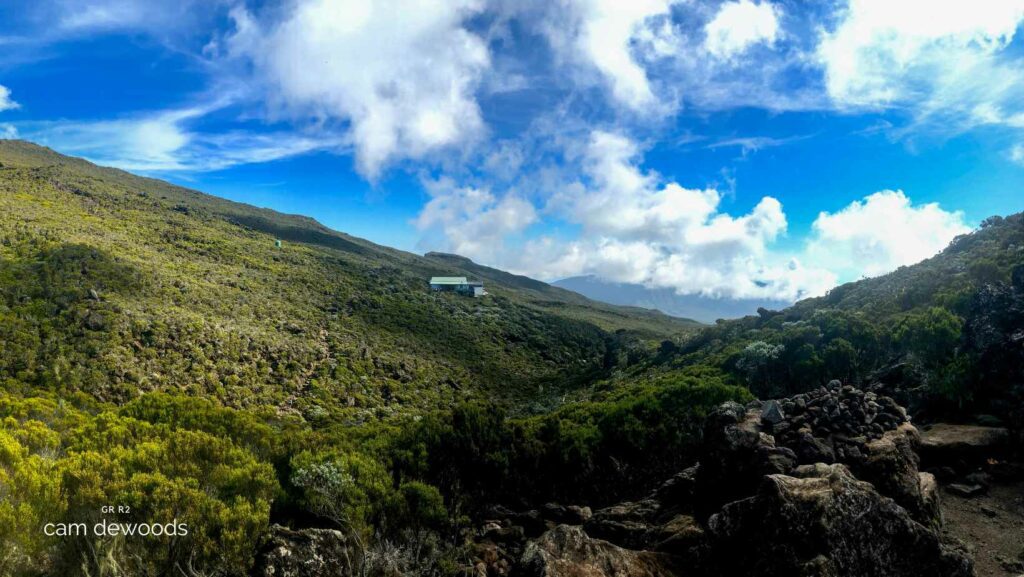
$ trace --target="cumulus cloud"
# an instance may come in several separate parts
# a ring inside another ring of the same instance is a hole
[[[810,259],[834,271],[842,277],[875,276],[889,272],[901,266],[915,263],[934,255],[946,247],[955,236],[969,232],[963,213],[945,211],[936,203],[916,205],[901,191],[886,190],[877,192],[834,213],[821,212],[813,224],[813,236],[807,250]]]
[[[593,273],[608,280],[643,284],[652,287],[671,287],[681,292],[742,298],[752,297],[795,298],[823,291],[835,280],[825,271],[806,271],[796,259],[776,258],[768,248],[788,228],[780,201],[764,196],[747,214],[732,216],[721,209],[722,196],[716,189],[691,189],[674,182],[664,183],[658,174],[643,171],[639,166],[640,150],[634,142],[619,134],[594,130],[582,165],[586,181],[552,199],[549,208],[582,229],[578,239],[562,244],[546,239],[528,246],[528,262],[540,263],[547,278]]]
[[[434,247],[472,258],[488,258],[505,248],[506,238],[519,233],[537,220],[537,213],[532,203],[514,194],[507,194],[499,198],[486,189],[458,186],[448,178],[426,182],[426,188],[431,198],[423,207],[414,223],[422,233],[440,235]]]
[[[474,92],[491,60],[484,40],[464,27],[465,21],[480,13],[485,4],[477,0],[423,3],[411,0],[383,3],[358,0],[299,0],[283,20],[263,24],[243,8],[232,12],[237,31],[226,41],[230,55],[250,61],[272,104],[276,103],[283,113],[298,118],[314,116],[324,122],[333,120],[349,123],[359,171],[373,179],[387,163],[400,158],[421,158],[432,151],[469,142],[483,131],[483,123]]]
[[[1008,46],[1024,16],[1024,0],[989,0],[978,2],[936,2],[925,0],[890,2],[883,0],[850,0],[848,8],[840,14],[839,23],[834,30],[823,34],[817,53],[825,71],[827,92],[838,105],[846,107],[878,107],[917,101],[927,108],[973,108],[977,104],[993,97],[1008,96],[1021,77],[1016,66],[1004,64],[999,58],[1000,52]]]
[[[6,87],[0,84],[0,112],[13,109],[17,109],[21,106],[11,98],[11,91]]]
[[[576,160],[579,179],[561,185],[543,199],[530,200],[512,191],[502,194],[485,188],[459,187],[449,180],[430,183],[431,198],[416,221],[419,228],[436,236],[424,238],[424,248],[441,247],[508,270],[548,280],[590,274],[609,281],[641,284],[653,288],[671,288],[680,293],[719,297],[791,300],[822,294],[840,282],[883,274],[935,255],[956,236],[970,231],[961,212],[948,212],[935,203],[915,204],[901,191],[879,191],[834,212],[821,212],[813,223],[807,241],[783,249],[778,242],[789,226],[782,204],[775,198],[766,195],[747,211],[735,214],[724,206],[722,193],[713,188],[688,188],[642,168],[642,149],[635,141],[617,132],[594,130]],[[523,234],[531,226],[535,234]]]
[[[583,274],[594,274],[608,280],[715,296],[794,299],[823,292],[833,285],[836,278],[827,270],[805,268],[798,259],[773,253],[770,246],[786,231],[787,221],[780,202],[773,197],[764,197],[747,213],[734,216],[722,209],[722,196],[715,188],[691,189],[674,182],[664,182],[658,174],[641,169],[641,150],[634,141],[618,133],[593,130],[579,160],[581,177],[544,199],[540,208],[514,192],[501,196],[484,189],[455,187],[449,183],[436,193],[420,214],[417,225],[441,236],[427,242],[518,272],[549,280]],[[546,222],[557,221],[575,229],[569,239],[553,234],[535,235],[510,245],[503,240],[540,221],[542,215]]]
[[[706,24],[705,29],[706,38],[705,45],[708,52],[719,58],[730,58],[743,52],[750,46],[760,43],[773,44],[779,35],[778,9],[769,2],[754,2],[750,0],[740,0],[723,4],[713,19]]]

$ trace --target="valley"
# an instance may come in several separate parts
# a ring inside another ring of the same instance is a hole
[[[642,308],[601,303],[565,289],[441,253],[409,254],[328,229],[310,218],[273,212],[96,165],[23,141],[1,140],[0,145],[0,434],[0,574],[7,575],[506,575],[573,575],[581,567],[615,567],[616,574],[907,575],[911,563],[930,563],[933,575],[996,575],[1013,564],[1013,540],[992,537],[1017,527],[1021,420],[1024,416],[1024,216],[993,217],[931,259],[878,277],[838,286],[825,296],[711,325]],[[90,534],[59,538],[41,530],[49,524],[171,523],[188,523],[188,534],[154,540]],[[931,423],[997,430],[1001,442],[938,461],[927,453]],[[484,283],[487,295],[475,297],[430,289],[431,277],[463,277]],[[976,501],[949,494],[950,486],[966,484],[989,492]],[[293,562],[321,558],[322,569],[295,571]],[[108,520],[103,505],[125,505],[131,513]],[[974,514],[975,502],[999,509],[993,517]],[[833,529],[817,540],[806,531],[822,524]],[[999,562],[978,541],[998,547]]]

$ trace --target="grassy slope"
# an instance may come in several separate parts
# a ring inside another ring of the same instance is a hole
[[[457,399],[477,395],[527,398],[542,384],[551,392],[584,382],[605,372],[614,330],[625,329],[643,339],[658,340],[690,331],[695,323],[644,310],[600,304],[570,292],[451,257],[418,257],[328,229],[311,219],[257,208],[63,156],[29,143],[0,140],[0,312],[8,345],[0,360],[0,377],[12,383],[62,390],[82,390],[105,400],[122,401],[147,390],[179,388],[241,407],[266,405],[314,419],[362,420],[415,407],[444,406]],[[432,275],[464,275],[484,279],[492,296],[480,300],[430,292],[425,280]]]

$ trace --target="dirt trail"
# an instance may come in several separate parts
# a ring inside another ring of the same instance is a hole
[[[961,540],[971,548],[975,561],[978,577],[1024,576],[1024,481],[1010,484],[997,484],[992,486],[988,494],[965,499],[942,488],[942,510],[945,522],[944,532]]]

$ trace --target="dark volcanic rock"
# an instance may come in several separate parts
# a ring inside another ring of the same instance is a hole
[[[628,550],[598,539],[591,538],[579,527],[561,525],[549,531],[528,546],[516,570],[516,576],[531,577],[664,577],[682,576],[686,573],[677,557],[657,552]]]
[[[592,517],[592,512],[590,508],[571,505],[569,506],[563,506],[556,503],[549,503],[542,506],[541,515],[544,519],[552,521],[557,524],[581,525],[587,521]]]
[[[796,575],[820,576],[865,575],[884,577],[931,575],[954,577],[974,575],[972,561],[964,554],[942,543],[934,531],[913,520],[907,512],[893,501],[882,496],[868,483],[856,480],[844,465],[798,466],[793,476],[777,475],[766,476],[755,496],[728,504],[708,521],[711,544],[710,565],[715,573],[725,575],[791,576]]]
[[[646,538],[649,528],[654,524],[660,509],[660,503],[650,499],[642,501],[622,503],[596,511],[591,518],[585,523],[584,528],[588,535],[609,541],[620,546],[637,549],[642,548],[646,545]]]
[[[704,528],[690,515],[678,515],[664,524],[650,529],[645,538],[648,548],[658,551],[668,553],[687,558],[694,558],[697,553],[697,549],[703,544],[705,536]]]
[[[694,465],[673,476],[654,491],[650,498],[661,504],[659,514],[670,514],[683,512],[687,513],[692,512],[697,477],[699,470],[699,465]]]
[[[835,455],[831,446],[823,440],[813,436],[810,432],[806,432],[799,433],[793,446],[794,451],[800,463],[823,463],[830,464],[835,461]]]
[[[646,498],[600,509],[581,527],[560,526],[528,545],[515,574],[526,564],[525,574],[570,576],[633,575],[709,576],[732,575],[836,577],[867,575],[885,577],[932,575],[955,577],[974,575],[971,558],[941,538],[938,485],[933,474],[919,472],[919,431],[909,423],[904,410],[891,399],[834,382],[808,394],[766,403],[725,403],[708,416],[703,431],[700,464],[676,475]],[[548,518],[565,514],[561,507],[549,506]]]
[[[359,562],[359,556],[340,531],[325,529],[308,529],[294,530],[274,524],[270,529],[270,538],[257,555],[252,573],[253,577],[342,577],[356,574],[355,568]]]
[[[761,421],[767,425],[772,426],[784,421],[785,417],[778,402],[774,401],[769,401],[764,404],[761,414]]]
[[[856,469],[859,478],[872,483],[879,492],[893,499],[907,510],[920,522],[931,525],[939,525],[937,507],[925,499],[922,493],[922,480],[919,472],[917,451],[920,439],[918,431],[910,423],[905,423],[895,430],[887,432],[880,438],[865,445],[865,454],[859,462]]]
[[[760,411],[753,409],[749,411],[735,403],[726,403],[710,415],[704,428],[704,438],[700,459],[701,465],[696,475],[695,492],[701,496],[695,500],[694,508],[699,518],[705,518],[725,503],[751,494],[764,475],[788,472],[796,463],[796,455],[792,450],[784,447],[776,447],[774,439],[760,430]]]

